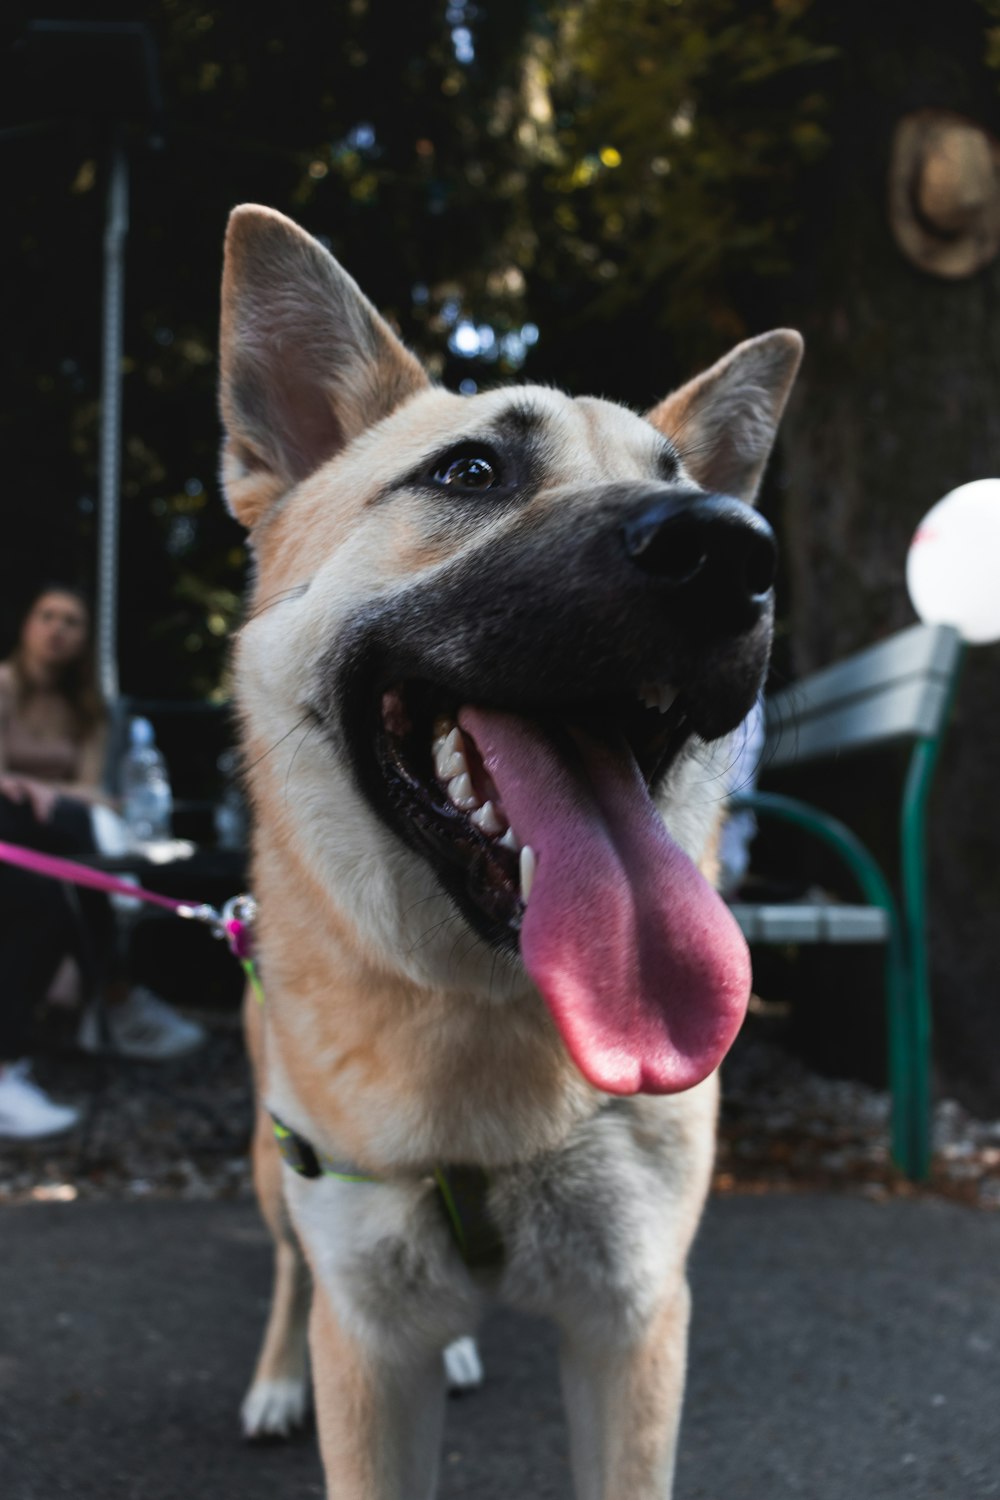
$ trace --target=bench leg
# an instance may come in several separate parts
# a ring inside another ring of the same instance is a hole
[[[904,789],[901,840],[902,913],[905,937],[905,1023],[910,1079],[905,1142],[897,1139],[894,1120],[894,1149],[899,1163],[913,1180],[923,1180],[929,1175],[931,1158],[931,1007],[926,931],[926,807],[933,774],[940,747],[940,737],[919,740],[911,758]]]
[[[887,947],[886,982],[888,1013],[889,1078],[891,1096],[891,1149],[894,1162],[911,1180],[918,1181],[928,1177],[930,1159],[929,1033],[920,1011],[926,1016],[926,990],[922,995],[909,964],[903,942],[898,935]]]

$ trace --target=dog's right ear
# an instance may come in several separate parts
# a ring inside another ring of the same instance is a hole
[[[283,215],[264,207],[245,205],[233,210],[227,232],[222,292],[220,405],[225,432],[222,460],[222,482],[232,513],[245,525],[252,528],[274,502],[363,431],[429,383],[425,372],[338,263],[317,241]]]

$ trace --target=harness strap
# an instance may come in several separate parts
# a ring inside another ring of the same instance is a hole
[[[505,1249],[502,1234],[489,1208],[488,1198],[490,1183],[488,1174],[478,1166],[451,1166],[436,1169],[434,1174],[439,1199],[446,1213],[454,1237],[465,1262],[471,1269],[498,1269],[504,1261]]]
[[[436,1197],[452,1237],[466,1265],[473,1269],[497,1268],[505,1258],[502,1235],[488,1208],[489,1177],[482,1168],[471,1166],[437,1167],[433,1173]],[[290,1169],[309,1181],[326,1176],[345,1182],[367,1184],[385,1183],[387,1179],[360,1173],[354,1163],[329,1157],[319,1152],[302,1136],[288,1127],[271,1112],[272,1127],[279,1152]]]
[[[359,1173],[353,1163],[337,1160],[317,1151],[305,1138],[293,1131],[271,1113],[273,1131],[280,1155],[289,1167],[299,1175],[311,1181],[325,1175],[347,1182],[379,1184],[383,1179]]]

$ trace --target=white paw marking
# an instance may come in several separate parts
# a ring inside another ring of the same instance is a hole
[[[241,1409],[241,1420],[244,1436],[249,1439],[274,1436],[287,1437],[296,1428],[304,1424],[308,1403],[308,1386],[304,1377],[257,1381],[246,1394]]]
[[[483,1383],[484,1374],[476,1343],[473,1338],[466,1336],[455,1341],[444,1350],[444,1362],[448,1388],[452,1390],[465,1390],[477,1388]]]

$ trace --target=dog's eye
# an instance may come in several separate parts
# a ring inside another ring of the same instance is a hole
[[[433,477],[437,483],[447,486],[476,491],[489,489],[500,483],[499,469],[495,460],[482,452],[447,456],[435,469]]]

